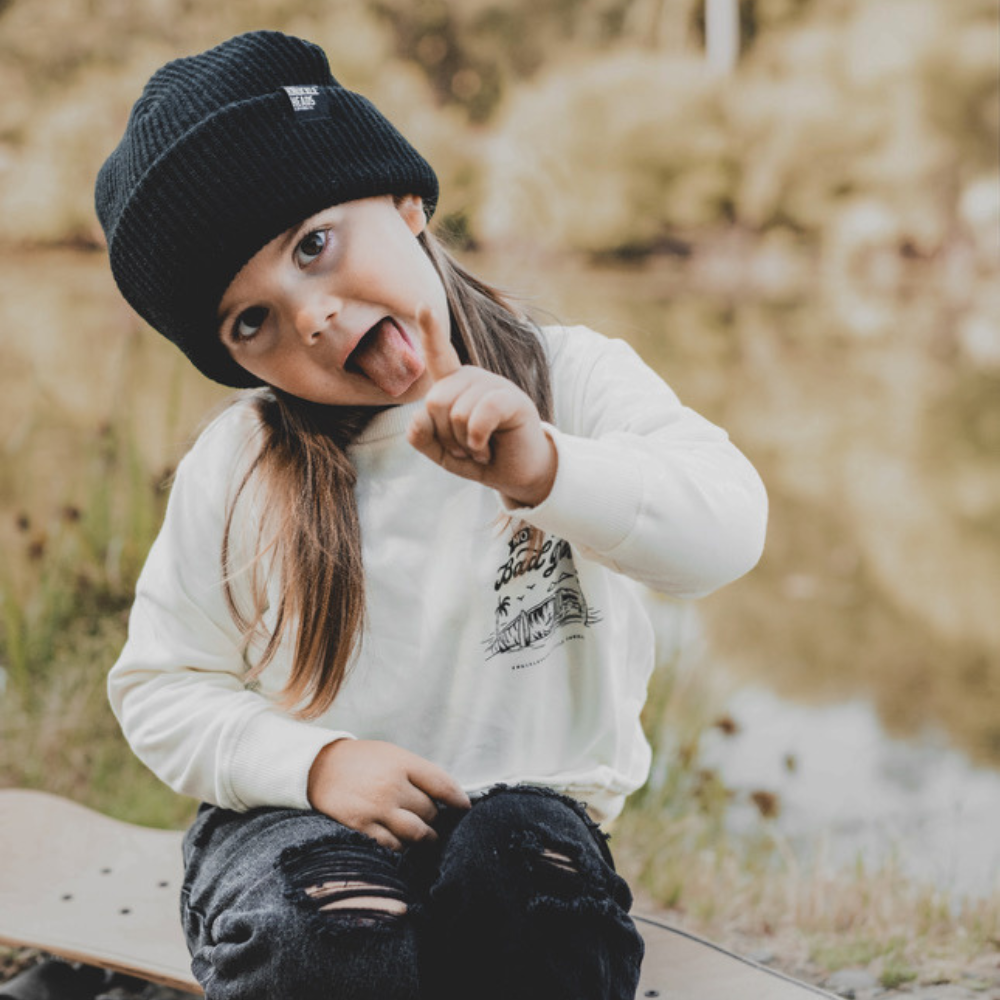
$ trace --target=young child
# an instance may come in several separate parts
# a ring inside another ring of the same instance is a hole
[[[110,675],[110,699],[134,752],[171,787],[204,802],[186,839],[182,915],[195,973],[210,1000],[269,998],[496,998],[592,1000],[634,997],[643,944],[628,914],[631,898],[600,831],[646,777],[650,754],[638,721],[653,660],[652,633],[632,580],[680,597],[703,595],[752,568],[763,546],[767,502],[758,476],[721,430],[686,408],[629,347],[583,328],[541,328],[454,262],[427,230],[438,188],[432,169],[369,101],[337,84],[319,47],[278,33],[256,31],[163,67],[150,80],[97,183],[97,206],[117,283],[132,306],[208,376],[245,392],[205,430],[179,466],[163,526],[139,581],[126,647]]]

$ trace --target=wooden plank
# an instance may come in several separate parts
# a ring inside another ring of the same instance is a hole
[[[62,798],[35,791],[10,789],[0,791],[0,939],[5,944],[38,948],[66,958],[134,975],[179,989],[201,991],[189,971],[189,959],[178,916],[182,866],[179,832],[154,830],[117,821]]]
[[[650,917],[634,915],[647,947],[636,997],[658,997],[662,1000],[791,1000],[809,1000],[818,996],[834,999],[832,995],[814,986],[800,982],[778,971],[759,965],[720,946]]]
[[[181,832],[155,830],[120,822],[62,798],[36,791],[0,789],[0,943],[36,948],[70,959],[136,976],[177,989],[202,993],[190,972],[189,960],[180,925],[178,895],[182,877]],[[648,947],[637,996],[676,1000],[802,1000],[830,995],[750,962],[707,942],[649,917],[636,917]]]

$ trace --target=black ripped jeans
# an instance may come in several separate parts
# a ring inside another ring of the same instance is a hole
[[[469,1000],[634,1000],[644,944],[628,914],[632,893],[616,873],[605,838],[576,801],[533,786],[499,786],[476,801],[470,811],[443,810],[436,825],[440,840],[392,852],[368,837],[315,812],[267,808],[240,814],[204,805],[183,843],[186,874],[182,895],[182,916],[194,972],[209,1000]]]

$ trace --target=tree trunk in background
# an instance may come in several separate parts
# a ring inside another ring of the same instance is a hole
[[[738,0],[705,0],[705,23],[706,55],[711,72],[721,75],[729,75],[734,69],[738,59],[740,44],[740,20]]]

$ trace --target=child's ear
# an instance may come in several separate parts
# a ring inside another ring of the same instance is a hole
[[[419,235],[425,229],[427,221],[423,208],[423,202],[421,197],[417,195],[407,195],[397,200],[397,209],[401,215],[414,236]]]

